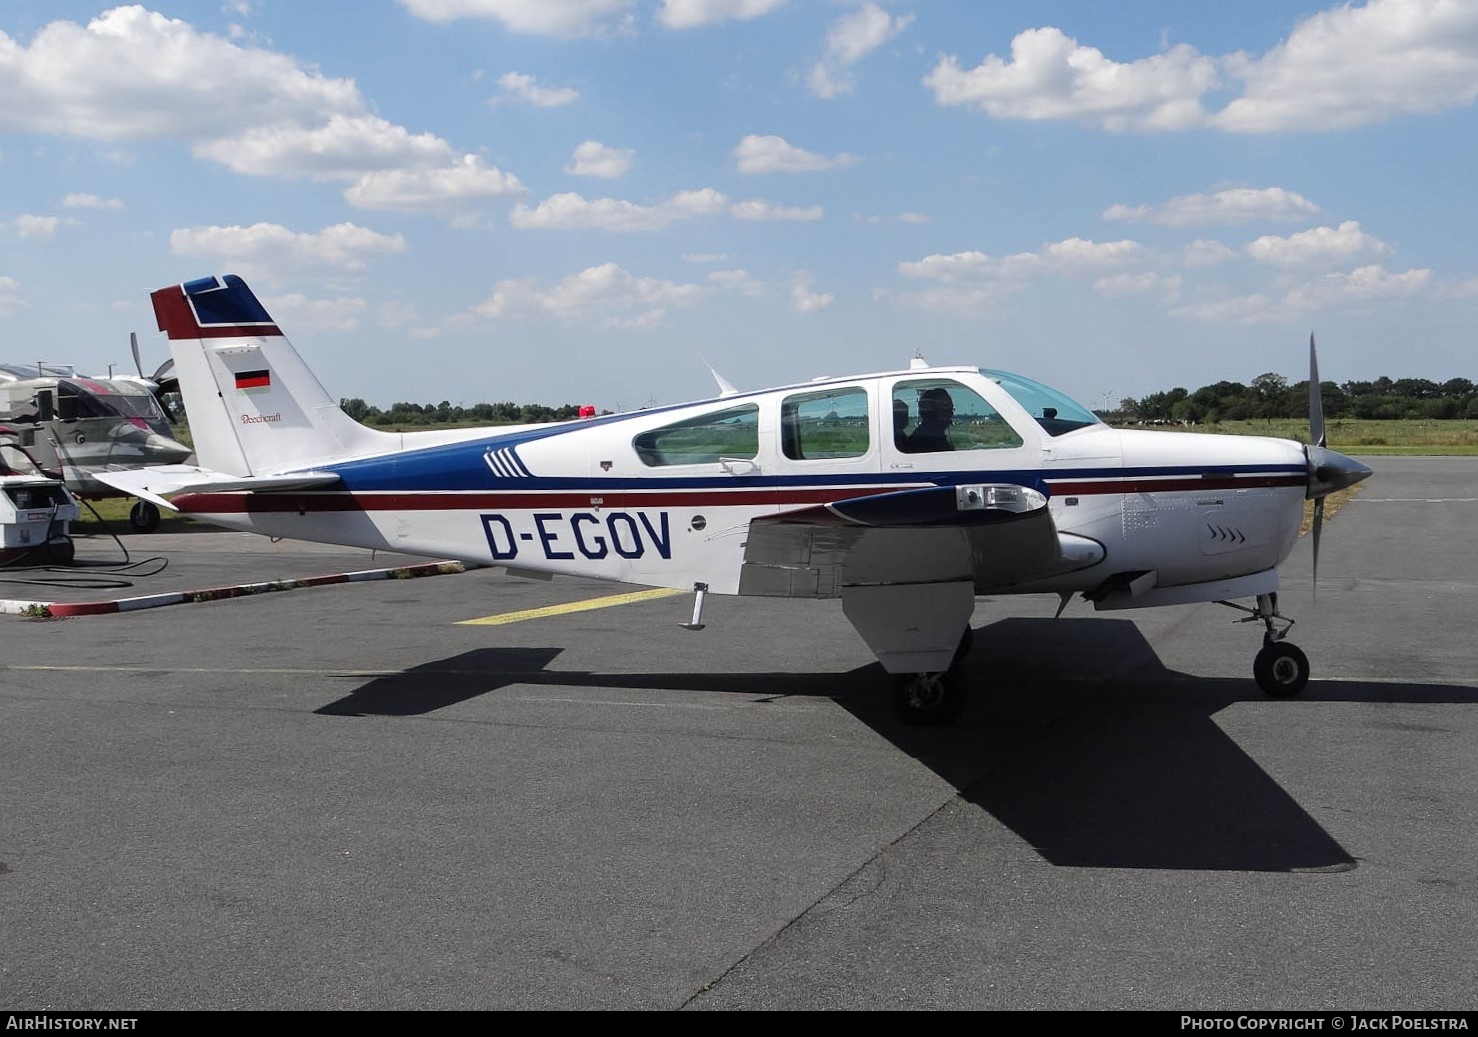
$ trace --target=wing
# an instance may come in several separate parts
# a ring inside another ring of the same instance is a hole
[[[1058,532],[1048,510],[1046,497],[1034,489],[1010,483],[936,487],[871,495],[754,519],[750,522],[738,592],[751,595],[813,598],[838,597],[844,587],[972,582],[978,593],[1024,583],[1098,563],[1104,554],[1102,546],[1088,539]]]

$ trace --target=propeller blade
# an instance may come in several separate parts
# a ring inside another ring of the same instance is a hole
[[[1324,498],[1320,497],[1314,501],[1313,517],[1311,530],[1313,558],[1312,577],[1313,598],[1317,600],[1317,589],[1318,567],[1321,534],[1324,516]]]
[[[1311,331],[1310,345],[1309,405],[1311,442],[1318,447],[1326,446],[1327,442],[1322,403],[1322,391],[1318,371],[1314,335]]]
[[[136,332],[130,332],[130,341],[132,353],[137,373],[140,378],[144,377],[142,368],[140,351]]]

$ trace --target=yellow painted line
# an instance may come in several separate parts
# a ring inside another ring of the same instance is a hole
[[[608,596],[460,621],[456,625],[500,625],[612,607],[687,593],[683,590],[668,588],[654,588],[646,590]]]

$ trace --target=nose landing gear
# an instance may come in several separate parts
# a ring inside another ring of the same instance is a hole
[[[1253,673],[1258,686],[1271,697],[1286,698],[1295,696],[1307,685],[1311,671],[1308,659],[1304,652],[1295,645],[1284,640],[1294,624],[1293,620],[1278,613],[1277,593],[1258,594],[1256,607],[1252,608],[1226,601],[1217,602],[1249,614],[1238,622],[1263,622],[1265,626],[1264,643],[1254,660]]]

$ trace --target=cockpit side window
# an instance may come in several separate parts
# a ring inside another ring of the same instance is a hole
[[[781,448],[785,457],[797,460],[832,459],[859,457],[867,453],[870,447],[868,392],[860,387],[847,387],[787,396],[781,405]]]
[[[643,464],[652,467],[712,463],[728,458],[753,460],[758,454],[758,405],[748,404],[690,418],[638,434],[633,440],[633,447]]]
[[[1023,440],[991,405],[972,389],[954,379],[940,378],[906,379],[895,384],[892,397],[895,446],[903,453],[928,453],[946,451],[1014,448],[1023,445]]]

